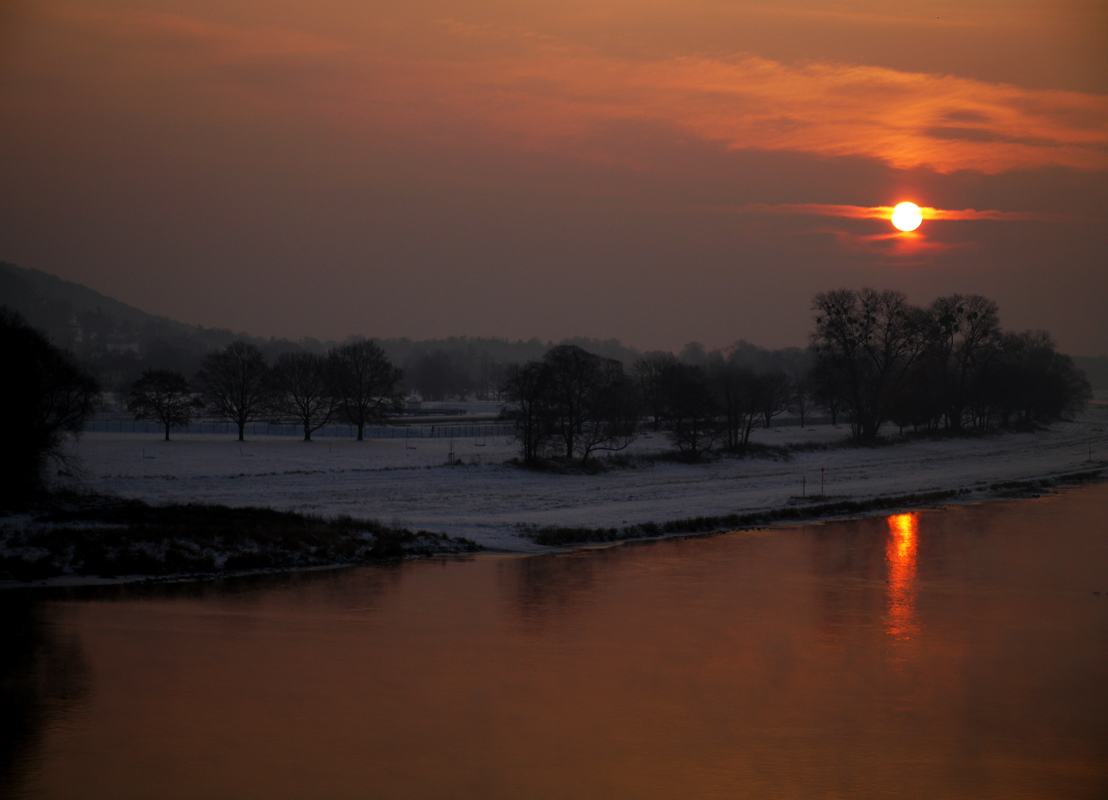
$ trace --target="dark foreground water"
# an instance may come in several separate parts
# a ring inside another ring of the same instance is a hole
[[[125,588],[33,599],[0,595],[4,612],[2,795],[56,798],[638,798],[735,797],[1106,798],[1108,782],[1108,486],[1098,484],[1054,497],[834,524],[652,543],[540,558],[485,557],[156,589]]]

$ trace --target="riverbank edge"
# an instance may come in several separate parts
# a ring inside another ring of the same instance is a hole
[[[424,531],[414,532],[398,529],[396,533],[412,535],[421,542],[418,547],[373,556],[364,553],[357,558],[319,563],[303,563],[248,569],[219,569],[162,574],[122,574],[110,576],[66,574],[29,580],[0,579],[0,591],[132,584],[153,585],[337,569],[440,557],[471,557],[478,554],[531,556],[666,539],[719,535],[725,533],[839,521],[964,504],[994,502],[1040,497],[1060,490],[1108,480],[1108,462],[1092,462],[1088,468],[1016,481],[1005,481],[924,492],[863,498],[837,497],[793,497],[785,506],[723,515],[689,517],[660,523],[648,522],[608,528],[564,526],[525,526],[518,533],[539,549],[524,551],[488,548],[464,538]],[[257,510],[207,506],[237,515]],[[170,514],[179,507],[146,506]],[[306,518],[315,523],[327,525],[334,521]],[[300,517],[291,512],[265,512]],[[344,519],[345,524],[360,522]]]
[[[0,553],[0,590],[36,587],[175,582],[345,567],[397,561],[408,558],[480,552],[481,545],[462,537],[343,516],[328,518],[261,507],[236,507],[195,503],[158,505],[106,495],[63,493],[46,498],[2,522],[3,549]]]
[[[857,499],[842,497],[791,498],[790,503],[780,507],[722,515],[690,517],[661,523],[647,522],[607,528],[595,528],[571,526],[528,526],[519,532],[537,545],[549,548],[571,549],[593,545],[617,544],[689,536],[713,535],[727,532],[865,518],[870,516],[940,507],[955,504],[994,502],[1039,497],[1057,490],[1108,480],[1108,462],[1095,462],[1087,469],[1022,480],[994,482],[959,488]]]

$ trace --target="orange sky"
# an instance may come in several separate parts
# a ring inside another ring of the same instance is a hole
[[[940,2],[927,5],[866,2],[387,2],[43,0],[0,4],[0,168],[6,190],[0,204],[0,259],[77,280],[150,311],[205,325],[294,337],[495,335],[513,337],[613,336],[641,348],[677,348],[690,340],[721,347],[741,337],[772,347],[805,343],[813,293],[842,285],[899,288],[920,304],[947,292],[980,292],[998,300],[1006,328],[1045,327],[1073,354],[1108,353],[1105,264],[1108,218],[1108,8],[1097,2]],[[925,222],[916,234],[896,234],[882,215],[901,199],[924,206]]]

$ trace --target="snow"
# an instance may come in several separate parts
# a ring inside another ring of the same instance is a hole
[[[321,439],[308,443],[288,437],[259,437],[241,444],[230,437],[203,434],[181,435],[166,443],[153,434],[87,433],[72,447],[82,466],[78,474],[57,478],[60,485],[157,503],[194,502],[266,507],[330,516],[342,514],[470,538],[493,551],[532,552],[540,549],[521,533],[524,527],[551,525],[605,527],[780,508],[803,493],[818,495],[822,468],[827,496],[857,500],[1054,477],[1108,464],[1108,407],[1093,405],[1081,420],[1058,423],[1045,431],[959,439],[920,439],[874,448],[839,447],[849,434],[848,426],[787,427],[755,430],[751,441],[768,446],[810,444],[829,448],[794,451],[787,456],[728,457],[696,465],[653,460],[592,475],[527,471],[505,462],[517,455],[518,447],[510,438],[395,440]],[[641,437],[626,453],[643,456],[671,449],[663,433]],[[451,446],[460,465],[447,465]]]

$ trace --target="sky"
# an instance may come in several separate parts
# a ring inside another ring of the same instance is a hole
[[[1072,355],[1108,354],[1108,4],[1098,0],[967,0],[934,2],[453,0],[0,0],[0,260],[74,280],[150,312],[205,326],[288,338],[495,336],[513,339],[615,338],[640,349],[676,349],[693,340],[715,349],[743,339],[768,347],[803,346],[812,327],[811,297],[821,290],[870,287],[902,290],[919,306],[941,295],[978,293],[998,301],[1006,330],[1046,329]],[[924,222],[914,233],[900,233],[889,223],[890,208],[903,200],[924,207]]]

